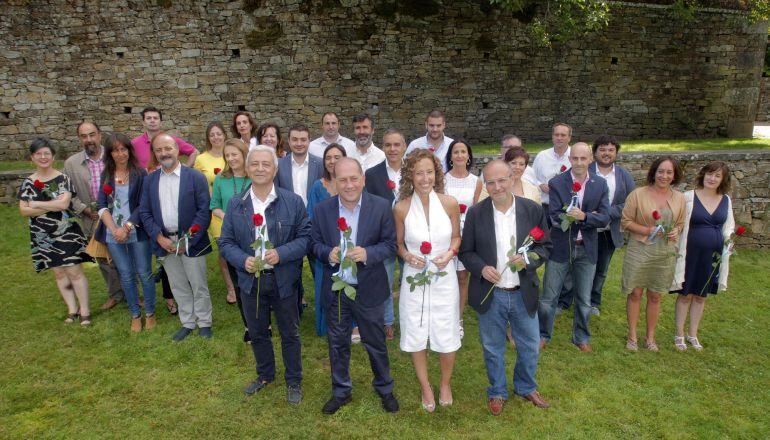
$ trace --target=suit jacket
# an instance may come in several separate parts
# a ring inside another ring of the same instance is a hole
[[[310,222],[302,200],[299,196],[290,191],[276,187],[276,199],[265,209],[265,218],[269,240],[278,253],[280,260],[274,268],[280,298],[287,298],[295,292],[302,274],[302,262],[308,248],[310,239]],[[252,218],[254,211],[249,187],[239,195],[232,197],[229,202],[218,242],[221,255],[237,270],[238,284],[242,294],[250,294],[256,277],[245,270],[245,262],[248,257],[255,255],[251,245],[256,238],[256,230]]]
[[[277,187],[285,189],[292,192],[294,191],[292,173],[292,154],[289,153],[279,160],[278,171],[274,181]],[[306,160],[308,163],[308,174],[306,194],[310,194],[311,188],[315,181],[323,176],[323,160],[313,155],[308,154]]]
[[[627,196],[635,189],[635,181],[629,172],[625,169],[615,164],[615,191],[609,207],[610,226],[610,230],[614,246],[618,249],[624,245],[624,236],[620,229],[620,221]],[[596,162],[589,164],[589,172],[596,175]]]
[[[393,190],[390,189],[387,184],[389,178],[386,167],[387,161],[383,161],[366,171],[365,176],[365,190],[371,194],[384,198],[392,204],[394,200]],[[394,183],[398,186],[398,181]]]
[[[487,198],[471,207],[466,215],[459,254],[459,258],[470,273],[468,296],[468,304],[480,313],[484,313],[489,309],[491,302],[489,298],[481,303],[493,284],[482,277],[482,271],[485,266],[497,267],[497,251],[494,218],[494,206],[491,198]],[[548,258],[551,248],[545,214],[541,205],[523,197],[515,196],[515,206],[517,250],[535,225],[544,231],[545,237],[533,245],[529,250],[541,256],[538,260],[530,259],[530,264],[518,272],[522,297],[527,310],[530,316],[534,315],[538,309],[539,281],[536,270]]]
[[[86,161],[87,156],[84,149],[79,152],[74,154],[67,159],[64,164],[64,173],[69,177],[74,189],[71,200],[71,208],[78,216],[82,224],[85,235],[89,237],[93,234],[93,230],[95,223],[91,218],[82,214],[83,210],[92,203],[98,201],[91,198],[90,189],[91,174]]]
[[[357,229],[356,246],[364,247],[367,254],[367,263],[357,263],[357,275],[358,285],[356,302],[364,306],[375,306],[384,302],[391,294],[386,270],[383,262],[395,256],[396,249],[395,226],[390,203],[383,198],[362,192],[361,211],[358,225],[350,225]],[[339,269],[339,265],[331,266],[329,262],[329,252],[340,243],[340,232],[336,223],[339,217],[339,197],[335,196],[320,202],[314,209],[314,219],[311,231],[311,251],[323,265],[322,292],[322,303],[326,308],[333,299],[331,275]]]
[[[128,203],[129,205],[130,217],[124,221],[130,221],[135,224],[136,229],[137,241],[144,241],[148,239],[147,233],[141,226],[140,211],[139,209],[141,201],[143,181],[147,176],[147,171],[139,168],[139,172],[131,173],[129,181],[129,198]],[[99,192],[97,204],[97,211],[107,207],[113,201],[107,196],[103,190],[104,182],[115,188],[115,183],[114,176],[110,176],[112,177],[107,181],[102,180],[102,185]],[[96,239],[102,243],[106,243],[106,227],[102,221],[96,231]]]
[[[583,244],[590,262],[595,264],[598,257],[598,237],[597,228],[606,226],[609,222],[609,214],[608,189],[605,179],[594,174],[588,173],[588,181],[585,188],[581,209],[586,215],[586,219],[582,221],[575,221],[567,232],[561,231],[559,214],[565,213],[565,205],[569,205],[572,195],[573,179],[569,170],[556,176],[549,181],[549,202],[548,214],[552,222],[551,233],[551,238],[554,247],[551,259],[558,262],[565,263],[569,261],[571,251],[569,246],[573,247],[579,231],[582,235]]]
[[[181,165],[178,207],[178,232],[180,236],[188,231],[193,224],[199,225],[200,231],[189,239],[189,245],[185,255],[193,257],[206,254],[211,252],[210,241],[207,232],[210,222],[211,215],[209,210],[210,196],[208,183],[204,175],[197,170]],[[159,168],[147,176],[143,182],[142,195],[139,213],[143,227],[153,245],[153,252],[158,256],[165,256],[167,252],[156,243],[158,234],[168,237],[169,233],[164,227],[159,197],[159,178],[163,171]]]

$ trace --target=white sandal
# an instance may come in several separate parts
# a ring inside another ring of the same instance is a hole
[[[686,337],[687,342],[689,342],[697,352],[703,350],[703,346],[698,341],[697,337],[692,337],[688,335]]]
[[[685,351],[687,350],[687,346],[685,342],[685,337],[683,336],[675,336],[674,339],[674,344],[678,351]]]

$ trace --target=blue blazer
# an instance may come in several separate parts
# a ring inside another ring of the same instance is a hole
[[[139,208],[141,199],[143,182],[147,175],[146,169],[139,169],[138,172],[131,172],[129,180],[129,205],[130,217],[125,221],[130,221],[136,226],[136,230],[137,241],[144,241],[148,239],[148,235],[141,226],[141,221],[139,213]],[[105,182],[115,189],[115,183],[114,176],[110,176],[109,181],[102,180],[102,185],[99,192],[97,202],[97,211],[107,207],[111,201],[103,190]],[[106,228],[104,224],[100,222],[95,234],[98,241],[104,243],[106,242]]]
[[[366,171],[365,176],[365,190],[371,194],[384,198],[392,204],[394,200],[393,190],[390,189],[387,184],[389,178],[386,167],[387,161],[383,161]],[[394,183],[398,186],[398,181]]]
[[[192,256],[204,255],[212,251],[207,231],[210,223],[211,214],[209,209],[210,197],[208,182],[202,173],[194,169],[182,165],[180,175],[180,183],[178,205],[178,223],[180,236],[191,228],[192,224],[198,224],[201,231],[190,238],[186,256]],[[140,211],[141,223],[153,245],[153,252],[160,257],[167,255],[166,251],[157,244],[157,234],[169,235],[164,226],[159,198],[159,180],[162,170],[158,169],[147,176],[143,183]]]
[[[279,160],[277,173],[274,182],[277,186],[292,192],[294,191],[292,173],[292,154],[289,153]],[[323,176],[323,160],[313,155],[308,154],[306,159],[308,162],[308,174],[306,194],[310,194],[313,183]]]
[[[362,202],[358,225],[350,225],[357,229],[357,245],[365,248],[367,255],[366,264],[358,263],[357,268],[358,285],[356,302],[367,307],[375,306],[383,303],[391,294],[386,270],[383,262],[396,254],[396,239],[395,226],[390,203],[383,198],[362,192]],[[311,251],[322,264],[323,268],[322,289],[322,304],[327,308],[337,294],[331,290],[331,277],[339,268],[338,264],[333,267],[329,264],[329,254],[334,247],[339,245],[340,233],[337,224],[339,216],[339,197],[335,196],[320,202],[314,209],[314,220],[311,231]]]
[[[615,248],[623,247],[624,243],[624,238],[623,234],[620,230],[620,221],[627,196],[635,189],[635,181],[629,172],[625,169],[615,164],[615,191],[609,208],[610,226],[611,235]],[[596,175],[596,170],[597,164],[594,162],[589,165],[589,172]]]
[[[586,213],[586,219],[582,221],[575,221],[567,232],[563,232],[560,227],[561,220],[558,215],[565,212],[564,207],[570,203],[572,195],[572,176],[569,170],[554,177],[548,182],[550,200],[548,214],[552,222],[551,235],[553,250],[550,259],[562,263],[568,262],[570,257],[570,246],[573,246],[579,231],[581,232],[584,246],[590,262],[596,264],[598,256],[598,236],[597,229],[609,223],[609,203],[607,199],[608,188],[605,179],[588,172],[589,180],[585,189],[581,210]]]
[[[279,255],[279,262],[274,268],[280,298],[287,298],[295,292],[302,275],[302,263],[310,241],[310,221],[301,198],[293,192],[276,187],[276,199],[265,209],[265,216],[269,241],[273,244]],[[230,199],[224,219],[220,237],[218,242],[220,253],[237,271],[239,288],[242,294],[250,294],[256,277],[245,270],[245,262],[248,257],[255,255],[251,245],[256,238],[256,231],[252,217],[254,213],[250,187],[239,195]]]

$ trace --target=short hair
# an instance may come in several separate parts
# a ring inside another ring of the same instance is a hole
[[[515,159],[520,157],[524,159],[526,166],[529,162],[529,155],[524,148],[520,147],[510,147],[506,152],[504,156],[504,162],[509,163]]]
[[[400,136],[405,146],[406,146],[406,140],[402,132],[399,130],[395,128],[389,128],[384,132],[383,137],[383,144],[384,142],[384,138],[389,135],[393,135],[395,134]]]
[[[562,126],[567,128],[569,136],[572,136],[572,128],[569,124],[561,122],[556,122],[558,123],[553,124],[552,129],[552,134],[556,127]]]
[[[374,123],[372,117],[367,113],[359,113],[353,117],[352,122],[353,124],[365,121],[365,120],[369,120],[373,127]]]
[[[269,146],[260,144],[253,148],[250,148],[245,160],[247,164],[252,154],[256,152],[269,152],[273,160],[273,162],[277,169],[278,163],[278,158],[275,150]]]
[[[241,152],[244,163],[244,167],[249,150],[247,145],[239,138],[233,138],[226,140],[223,150],[223,158],[224,156],[224,148],[228,147],[233,147]],[[229,163],[225,159],[225,166],[220,174],[224,177],[230,178],[234,177],[233,171],[230,167]]]
[[[327,169],[325,165],[325,159],[328,152],[333,149],[337,149],[341,152],[343,157],[347,157],[347,154],[345,148],[339,144],[335,142],[328,145],[324,150],[322,155],[323,167],[323,178],[328,181],[332,179],[331,173]]]
[[[324,118],[329,115],[333,115],[338,121],[339,123],[340,119],[338,115],[337,114],[337,113],[330,111],[323,113],[321,120],[321,123],[323,123]]]
[[[599,147],[603,145],[611,144],[615,146],[616,151],[620,151],[621,145],[617,138],[613,136],[604,134],[598,137],[594,142],[592,146],[592,153],[595,154]]]
[[[696,179],[696,184],[698,188],[703,188],[704,180],[706,174],[718,171],[721,171],[722,175],[722,179],[717,189],[717,193],[724,194],[729,191],[731,184],[731,174],[729,168],[725,162],[721,161],[713,161],[710,162],[700,169]]]
[[[339,160],[339,161],[335,163],[335,176],[336,174],[336,169],[340,164],[350,162],[355,163],[361,175],[364,176],[364,172],[362,167],[359,161],[355,159],[348,157],[346,157]]]
[[[34,139],[31,143],[29,147],[29,153],[30,157],[40,150],[44,148],[48,148],[55,157],[56,150],[52,141],[47,138],[39,137]]]
[[[160,137],[167,136],[171,138],[174,142],[174,143],[177,147],[177,149],[179,148],[178,143],[177,143],[175,138],[170,133],[163,131],[161,131],[155,135],[151,140],[151,151],[153,150],[156,140],[160,138]]]
[[[213,121],[208,124],[206,131],[206,140],[205,138],[206,146],[206,151],[211,151],[212,147],[210,140],[210,133],[213,128],[219,128],[222,132],[226,139],[226,132],[223,125],[220,121]]]
[[[145,114],[148,112],[154,112],[158,113],[160,121],[161,120],[163,120],[162,112],[160,110],[153,106],[146,106],[140,113],[144,121]]]
[[[116,145],[121,145],[128,150],[128,163],[129,175],[138,175],[140,169],[131,140],[124,134],[115,132],[115,133],[110,134],[104,142],[104,170],[102,174],[102,181],[103,183],[114,177],[117,166],[112,156],[112,152],[115,148]]]
[[[507,134],[503,136],[500,142],[502,144],[509,140],[514,139],[516,139],[522,142],[522,140],[519,136],[512,134]]]
[[[233,117],[231,127],[231,131],[234,137],[240,137],[240,134],[237,129],[236,121],[239,116],[246,116],[251,126],[250,136],[255,137],[258,128],[256,123],[252,116],[249,112],[245,111],[238,111]]]
[[[653,161],[647,174],[646,179],[646,183],[651,186],[655,181],[655,176],[657,171],[659,167],[663,162],[668,161],[672,163],[674,170],[674,178],[671,185],[675,185],[681,182],[682,176],[682,172],[679,165],[678,161],[672,156],[668,155],[664,155],[657,158]]]
[[[445,114],[444,112],[440,110],[435,109],[428,113],[426,117],[426,122],[428,118],[440,118],[445,121]]]
[[[87,120],[82,120],[77,126],[76,130],[76,134],[79,135],[80,134],[79,131],[83,124],[90,124],[94,126],[96,128],[97,132],[101,132],[100,128],[95,122]]]
[[[310,132],[309,128],[304,124],[302,123],[296,123],[290,127],[288,131],[288,135],[291,136],[291,133],[296,131],[297,132],[305,132],[309,134]]]
[[[458,144],[464,144],[467,149],[469,157],[468,163],[465,165],[469,172],[473,164],[473,157],[472,150],[471,146],[465,139],[459,138],[450,143],[448,147],[447,152],[444,159],[447,167],[447,171],[453,169],[453,164],[451,159],[453,147]]]
[[[493,159],[487,163],[482,169],[481,177],[484,179],[483,184],[486,185],[486,180],[485,175],[487,174],[486,171],[487,169],[496,164],[503,165],[507,170],[509,174],[507,175],[511,176],[512,175],[512,171],[510,167],[507,163],[500,159]]]

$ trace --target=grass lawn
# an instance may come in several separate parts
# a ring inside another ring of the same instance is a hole
[[[671,151],[686,151],[690,150],[697,151],[720,150],[770,149],[770,139],[736,139],[716,138],[716,139],[648,140],[620,140],[622,145],[622,152],[648,152]],[[472,145],[474,152],[481,153],[495,154],[499,153],[499,144],[483,144],[481,145]],[[538,152],[553,145],[549,142],[526,142],[525,147],[528,152]]]
[[[191,338],[175,345],[170,339],[180,323],[160,306],[158,327],[154,331],[130,334],[128,311],[123,303],[108,313],[97,310],[107,296],[97,267],[88,267],[94,320],[91,329],[61,323],[66,312],[51,273],[35,274],[30,261],[27,226],[14,207],[0,206],[0,257],[0,279],[6,280],[0,295],[3,330],[0,334],[0,439],[53,438],[497,438],[770,438],[770,375],[770,320],[770,252],[742,251],[733,261],[730,291],[709,299],[700,336],[706,351],[678,353],[672,345],[674,296],[665,296],[657,335],[661,352],[625,352],[625,298],[619,294],[620,253],[614,258],[601,316],[592,319],[594,353],[582,354],[570,344],[571,321],[566,313],[557,318],[554,340],[541,356],[537,378],[540,391],[553,407],[542,411],[518,398],[509,400],[501,417],[488,415],[484,390],[487,385],[475,315],[469,308],[465,315],[466,334],[458,354],[453,386],[455,405],[430,415],[421,411],[419,389],[408,355],[399,351],[397,341],[389,343],[392,370],[402,411],[385,415],[370,385],[371,374],[362,345],[352,348],[353,402],[333,416],[323,416],[319,410],[331,393],[326,341],[314,335],[313,301],[301,321],[305,399],[297,408],[287,405],[280,356],[276,383],[249,399],[240,391],[255,375],[251,350],[241,341],[242,327],[236,306],[226,305],[224,287],[212,254],[209,259],[209,277],[214,305],[214,339]],[[437,356],[431,356],[431,378],[438,385]],[[509,381],[515,353],[508,351]],[[306,272],[306,286],[312,285]]]

